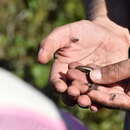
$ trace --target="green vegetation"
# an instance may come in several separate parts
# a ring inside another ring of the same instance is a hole
[[[32,84],[38,88],[44,93],[54,100],[59,107],[65,108],[72,112],[76,116],[80,119],[86,124],[93,130],[121,130],[123,126],[123,113],[118,111],[112,111],[104,109],[97,113],[90,113],[89,110],[83,109],[76,107],[71,108],[64,105],[57,95],[54,92],[53,94],[49,84],[48,83],[48,79],[51,62],[46,65],[42,65],[37,62],[37,54],[40,42],[43,38],[57,26],[65,24],[82,19],[85,19],[85,11],[83,6],[80,0],[1,0],[0,3],[0,66],[1,66],[11,71],[17,75],[21,78]],[[51,91],[51,95],[50,96],[50,91]]]

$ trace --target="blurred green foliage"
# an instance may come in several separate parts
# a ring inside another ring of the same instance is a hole
[[[1,66],[11,71],[23,79],[32,84],[38,88],[55,101],[59,107],[63,107],[67,109],[80,119],[93,130],[121,130],[123,126],[123,118],[124,116],[122,112],[116,111],[104,110],[104,109],[97,113],[90,113],[88,110],[77,107],[70,108],[64,105],[57,95],[53,93],[48,83],[48,79],[51,62],[46,65],[42,65],[37,62],[37,54],[40,42],[43,38],[57,26],[58,26],[82,19],[85,19],[85,11],[83,6],[81,0],[0,0],[0,66]]]

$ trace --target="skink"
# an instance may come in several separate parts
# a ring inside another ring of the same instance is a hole
[[[75,68],[77,69],[85,73],[86,73],[87,78],[88,80],[88,84],[87,84],[89,88],[89,92],[91,90],[96,90],[97,89],[96,84],[94,84],[91,80],[89,76],[90,72],[94,69],[93,68],[85,66],[79,66]]]

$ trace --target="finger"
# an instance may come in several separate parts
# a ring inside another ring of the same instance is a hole
[[[121,61],[121,62],[106,66],[99,69],[92,70],[90,73],[90,77],[93,82],[100,84],[109,84],[113,83],[126,79],[130,77],[130,61],[129,59],[127,60]]]
[[[82,72],[76,69],[70,69],[67,73],[67,79],[73,80],[72,81],[72,86],[68,88],[68,94],[74,96],[79,96],[79,94],[84,94],[88,89],[86,75]]]
[[[88,86],[80,81],[76,80],[75,79],[72,83],[72,84],[67,90],[68,95],[75,97],[77,97],[81,94],[85,94],[87,92],[88,88]]]
[[[79,96],[77,101],[79,106],[85,108],[90,108],[91,111],[96,112],[101,108],[100,105],[96,104],[93,104],[90,99],[87,95],[83,95]]]
[[[81,70],[74,69],[70,69],[67,73],[67,78],[69,78],[71,80],[76,80],[84,82],[82,83],[87,83],[86,74],[80,71]]]
[[[85,108],[87,108],[91,106],[91,102],[90,98],[86,95],[82,95],[78,97],[77,101],[79,106]]]
[[[68,95],[70,95],[74,97],[76,97],[80,95],[80,89],[82,85],[83,84],[79,81],[76,80],[72,81],[71,85],[68,89],[67,91]]]
[[[88,83],[83,83],[83,82],[78,80],[74,80],[72,83],[72,87],[73,86],[77,87],[80,92],[80,94],[82,94],[86,93],[89,88],[87,84]]]
[[[68,95],[75,97],[81,96],[80,95],[80,91],[78,87],[72,86],[70,87],[69,87],[67,91]]]
[[[66,91],[68,87],[66,81],[65,82],[65,77],[63,75],[64,73],[65,75],[68,69],[68,65],[61,62],[57,60],[55,60],[52,67],[51,73],[50,76],[51,74],[50,80],[52,83],[57,92],[58,92],[62,93]]]
[[[130,100],[129,96],[125,95],[126,94],[112,93],[110,94],[98,91],[93,90],[88,93],[88,94],[92,101],[95,101],[93,102],[98,103],[105,107],[116,109],[129,110],[130,110]]]
[[[83,86],[80,87],[80,94],[84,94],[88,91],[89,87],[88,84],[85,83],[81,85]]]
[[[97,112],[98,110],[98,108],[96,104],[92,104],[90,107],[90,110],[93,112]]]
[[[56,29],[44,40],[43,41],[41,44],[41,47],[39,52],[38,57],[39,62],[44,63],[46,63],[53,58],[55,52],[59,49],[66,46],[69,42],[69,28],[66,24],[66,26],[63,26],[57,29]]]
[[[71,86],[68,87],[67,91],[66,91],[66,96],[64,101],[66,100],[67,102],[70,102],[71,101],[72,103],[71,104],[73,104],[73,101],[75,103],[79,95],[80,96],[80,87],[82,84],[80,81],[78,82],[78,81],[73,81]],[[69,100],[71,100],[69,101]],[[68,101],[67,100],[68,100]]]
[[[57,79],[56,80],[52,80],[52,85],[53,83],[54,88],[56,91],[57,92],[62,93],[66,91],[67,90],[67,86],[65,82],[63,80]]]
[[[100,104],[92,102],[92,106],[91,104],[90,109],[92,112],[97,112],[102,108],[103,108]]]

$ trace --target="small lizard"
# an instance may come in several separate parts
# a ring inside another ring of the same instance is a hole
[[[89,88],[88,91],[88,92],[92,90],[97,90],[97,85],[92,82],[89,76],[90,72],[94,69],[93,68],[85,66],[79,66],[75,68],[77,69],[85,73],[86,73],[87,78],[89,83],[87,84]],[[110,100],[114,100],[116,96],[116,94],[111,94],[111,96]]]
[[[89,90],[87,91],[93,90],[97,90],[97,88],[96,84],[94,84],[91,80],[89,76],[90,72],[94,69],[93,68],[85,66],[79,66],[75,68],[77,69],[85,73],[86,73],[87,78],[89,83],[87,84],[89,88]]]

